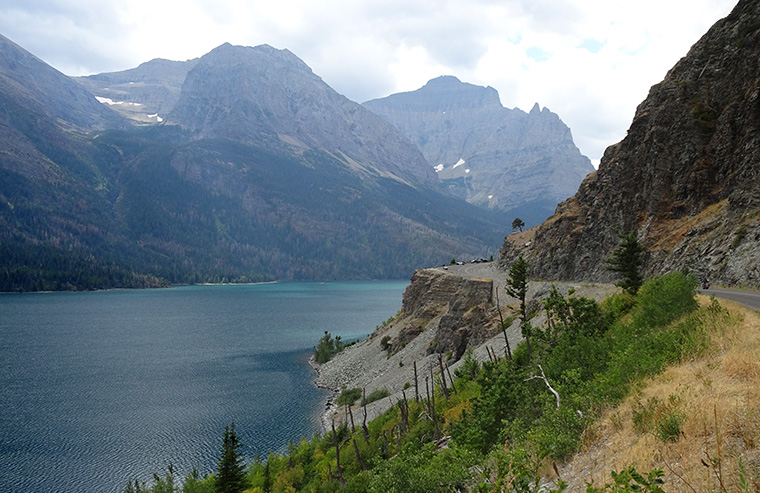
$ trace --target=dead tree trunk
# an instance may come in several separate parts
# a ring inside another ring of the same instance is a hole
[[[449,379],[451,386],[451,391],[452,393],[456,393],[456,391],[453,377],[452,376],[450,370],[450,368],[447,361],[445,366]]]
[[[498,292],[498,288],[496,291],[497,309],[499,314],[500,322],[500,326],[501,326],[505,341],[505,350],[507,358],[510,360],[512,359],[511,350],[508,338],[506,331],[506,327],[504,326],[504,322],[501,311],[500,306]]]
[[[431,411],[434,427],[435,432],[434,437],[436,439],[440,438],[440,430],[438,424],[435,406],[435,391],[433,381],[434,383],[433,375],[433,371],[432,367],[430,368],[432,389],[431,396]]]
[[[415,390],[415,399],[418,403],[419,401],[419,394],[418,383],[417,364],[415,360],[413,364],[414,368],[414,372]]]
[[[367,409],[366,390],[367,389],[363,388],[363,420],[362,427],[365,439],[365,441],[369,444],[370,435],[368,430],[367,423]]]
[[[342,477],[340,462],[340,447],[339,443],[338,436],[335,429],[334,422],[332,424],[332,429],[334,446],[336,451],[336,463],[337,477]]]
[[[443,392],[447,400],[449,398],[449,394],[447,386],[446,381],[445,373],[442,360],[443,358],[441,354],[438,355],[438,360],[440,369],[440,373]]]
[[[357,460],[362,470],[364,471],[368,470],[366,465],[362,459],[359,451],[358,446],[354,437],[352,437],[353,446]]]
[[[346,406],[347,406],[348,413],[350,417],[351,426],[351,430],[352,434],[355,433],[355,428],[353,416],[352,412],[351,407],[348,403]]]

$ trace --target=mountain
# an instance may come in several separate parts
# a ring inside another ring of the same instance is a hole
[[[500,261],[505,268],[521,251],[530,259],[534,276],[551,279],[611,280],[613,275],[605,269],[604,261],[619,242],[616,232],[634,232],[646,250],[644,268],[647,275],[676,270],[687,270],[725,285],[760,284],[760,93],[757,68],[760,64],[760,1],[741,0],[727,18],[716,23],[667,74],[664,80],[651,88],[647,97],[638,107],[625,139],[607,149],[598,170],[585,179],[577,194],[558,206],[556,213],[528,235],[511,235],[503,246]]]
[[[197,64],[198,59],[183,61],[173,61],[161,59],[155,59],[128,70],[74,78],[99,100],[126,117],[139,122],[152,123],[161,122],[166,115],[176,103],[188,72]]]
[[[405,182],[430,186],[437,184],[437,179],[417,148],[392,126],[366,109],[337,93],[312,72],[304,62],[287,50],[278,50],[269,46],[245,47],[224,44],[203,57],[187,76],[179,101],[169,115],[169,122],[178,124],[192,132],[195,138],[224,138],[247,142],[266,142],[268,146],[291,149],[300,152],[309,149],[320,149],[346,162],[346,166],[359,173],[390,176]]]
[[[434,165],[443,184],[456,195],[476,205],[507,210],[522,208],[521,218],[534,225],[549,216],[557,204],[573,194],[585,176],[593,170],[590,161],[582,155],[573,142],[570,130],[553,112],[536,104],[530,112],[504,108],[495,89],[464,83],[451,76],[444,76],[432,80],[420,89],[366,102],[364,106],[389,121],[421,149],[428,162]]]
[[[440,192],[435,174],[417,149],[390,124],[334,92],[292,53],[267,47],[246,48],[224,45],[201,58],[189,69],[175,103],[162,124],[140,124],[123,118],[78,84],[7,41],[0,71],[0,137],[4,154],[0,162],[0,291],[154,286],[164,283],[313,279],[403,278],[422,265],[493,254],[503,236],[505,218]],[[110,80],[128,80],[155,68],[154,87],[172,86],[187,66],[154,61]],[[16,70],[18,59],[29,60],[26,70]],[[174,76],[161,74],[161,67],[172,67]],[[67,99],[82,102],[71,108],[64,104]]]
[[[53,120],[63,122],[70,127],[85,130],[112,128],[124,128],[125,122],[117,114],[99,104],[91,94],[75,82],[0,34],[0,94],[5,104],[5,118],[12,117],[9,105],[18,105]]]

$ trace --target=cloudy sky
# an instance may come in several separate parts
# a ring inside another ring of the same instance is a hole
[[[666,73],[717,20],[727,15],[738,0],[242,0],[0,0],[0,33],[68,75],[82,75],[127,69],[154,58],[181,60],[199,57],[224,42],[253,46],[265,43],[294,52],[332,87],[354,101],[361,102],[397,92],[415,90],[439,75],[454,75],[465,82],[497,88],[504,106],[528,111],[536,102],[558,114],[571,127],[577,146],[596,164],[607,146],[623,138],[637,106],[645,98],[650,86],[660,81]]]

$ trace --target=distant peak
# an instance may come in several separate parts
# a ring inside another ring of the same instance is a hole
[[[539,104],[536,102],[530,111],[530,114],[537,114],[541,112],[541,110]]]
[[[426,86],[435,86],[448,85],[448,86],[455,85],[459,85],[463,83],[456,77],[451,75],[443,75],[436,78],[429,80]]]

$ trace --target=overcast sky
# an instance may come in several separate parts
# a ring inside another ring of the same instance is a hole
[[[504,106],[529,111],[535,102],[554,111],[571,128],[577,147],[597,164],[605,148],[623,138],[637,106],[666,73],[715,22],[728,14],[738,0],[237,0],[0,0],[0,33],[68,75],[83,75],[128,69],[154,58],[181,60],[199,57],[224,42],[252,46],[266,44],[291,50],[337,91],[358,103],[398,92],[415,90],[439,75],[455,75],[462,81],[497,88]]]

